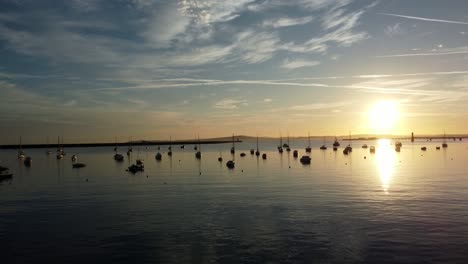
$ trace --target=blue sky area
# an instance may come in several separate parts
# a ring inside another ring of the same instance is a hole
[[[397,134],[420,133],[468,133],[468,1],[401,0],[377,1],[355,0],[238,0],[234,1],[90,0],[53,1],[19,0],[0,0],[0,115],[2,143],[16,143],[20,134],[26,143],[44,141],[46,137],[63,136],[70,141],[109,141],[133,138],[159,139],[225,136],[233,133],[265,136],[292,135],[340,135],[375,132],[367,117],[375,102],[390,101],[398,105],[399,117],[395,125],[382,132]]]

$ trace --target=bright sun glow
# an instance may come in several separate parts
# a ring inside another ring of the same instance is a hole
[[[377,133],[393,133],[396,127],[396,124],[400,117],[400,114],[397,103],[392,101],[381,101],[374,104],[370,109],[368,113],[369,123],[369,127],[372,131],[370,132]]]

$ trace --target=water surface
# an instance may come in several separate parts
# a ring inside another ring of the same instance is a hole
[[[435,150],[441,142],[405,142],[400,153],[396,153],[391,141],[365,142],[377,148],[375,155],[360,147],[364,142],[353,142],[354,150],[349,156],[343,155],[341,147],[337,152],[318,150],[323,141],[313,141],[312,164],[304,166],[287,151],[280,155],[276,150],[277,142],[263,141],[259,147],[269,156],[266,161],[250,155],[248,150],[255,147],[255,142],[236,143],[235,170],[226,169],[225,162],[232,157],[229,152],[230,144],[202,146],[202,160],[196,160],[193,146],[174,146],[172,159],[167,154],[167,147],[162,147],[163,161],[157,162],[154,157],[156,146],[135,148],[131,158],[119,163],[113,161],[113,148],[87,148],[67,149],[65,160],[57,161],[55,155],[47,156],[43,149],[25,150],[34,160],[30,169],[16,159],[16,151],[4,150],[0,151],[0,165],[9,167],[14,174],[13,180],[0,182],[0,239],[5,263],[36,263],[41,262],[86,263],[118,262],[123,263],[371,263],[468,263],[468,229],[468,144],[452,141],[447,149]],[[145,159],[144,173],[131,174],[124,170],[137,158]],[[70,156],[77,153],[79,162],[86,163],[88,167],[78,170],[72,169]],[[303,155],[306,142],[294,141],[290,145]],[[425,153],[419,149],[422,145],[429,147]],[[216,161],[220,154],[224,159],[223,164]],[[246,152],[247,156],[241,159],[240,152]]]

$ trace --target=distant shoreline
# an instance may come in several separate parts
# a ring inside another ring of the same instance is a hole
[[[180,141],[139,141],[135,142],[105,143],[80,143],[60,144],[60,147],[67,148],[92,147],[114,147],[147,146],[151,146],[155,145],[159,146],[176,145],[200,145],[217,144],[221,144],[232,143],[232,140],[202,140],[198,141],[190,140],[182,140]],[[26,149],[53,148],[59,147],[57,144],[24,144],[21,148]],[[1,145],[0,149],[19,149],[18,143],[13,145]],[[236,140],[235,143],[241,143],[241,140]]]

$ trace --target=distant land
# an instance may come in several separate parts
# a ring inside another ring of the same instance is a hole
[[[229,136],[230,137],[225,137],[202,139],[168,140],[139,140],[123,142],[112,142],[76,143],[60,144],[60,146],[68,148],[83,147],[103,147],[126,146],[138,146],[161,145],[194,145],[219,144],[232,143],[233,137]],[[343,136],[336,136],[337,140],[345,141],[386,139],[403,140],[411,140],[411,135],[377,135],[357,134],[359,135]],[[438,134],[430,135],[426,134],[414,135],[414,140],[436,140],[443,139],[460,141],[460,140],[468,138],[468,134],[446,134],[448,135]],[[234,141],[237,143],[244,142],[252,142],[256,141],[257,137],[242,135],[234,136]],[[58,146],[57,144],[23,144],[21,148],[54,148]],[[310,140],[324,139],[330,141],[335,139],[335,136],[310,136]],[[19,144],[10,144],[6,145],[0,145],[0,149],[15,149],[19,148]],[[259,140],[266,141],[279,141],[281,137],[258,137]],[[307,140],[308,136],[290,137],[288,138],[291,140]],[[282,137],[286,141],[288,137]]]

